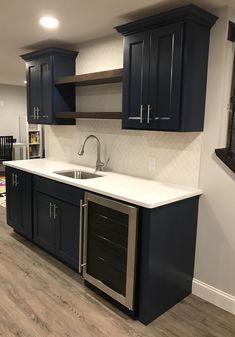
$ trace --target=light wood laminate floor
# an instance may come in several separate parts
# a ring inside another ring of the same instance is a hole
[[[192,295],[180,303],[146,327],[139,322],[132,320],[83,286],[83,282],[77,274],[26,240],[16,234],[6,225],[4,208],[0,206],[0,336],[9,337],[15,336],[22,337],[157,337],[235,337],[235,316],[224,311]]]

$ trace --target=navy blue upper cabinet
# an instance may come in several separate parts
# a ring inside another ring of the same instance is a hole
[[[61,87],[59,88],[54,85],[54,81],[59,77],[73,75],[75,74],[75,61],[77,54],[77,52],[56,48],[49,48],[29,53],[21,56],[26,62],[27,94],[28,123],[45,124],[73,124],[75,123],[74,119],[68,119],[58,120],[54,117],[57,112],[68,112],[75,111],[75,87],[71,85],[72,86]]]
[[[205,104],[210,29],[218,18],[194,5],[189,5],[117,27],[118,31],[124,35],[124,66],[123,89],[123,128],[130,129],[162,130],[175,131],[199,131],[203,130]]]

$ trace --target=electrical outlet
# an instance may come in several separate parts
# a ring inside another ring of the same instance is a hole
[[[4,101],[2,100],[0,100],[0,107],[4,107]]]
[[[156,158],[154,157],[149,157],[149,164],[148,162],[149,166],[148,164],[149,170],[150,171],[154,171],[156,168]]]

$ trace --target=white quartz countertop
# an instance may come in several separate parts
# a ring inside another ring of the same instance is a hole
[[[4,165],[21,170],[43,177],[80,188],[124,201],[147,208],[153,208],[202,194],[201,190],[193,188],[144,179],[112,172],[97,172],[102,175],[102,177],[89,179],[75,179],[62,176],[53,172],[58,171],[63,171],[76,169],[94,173],[95,170],[91,168],[65,162],[49,159],[36,159],[32,160],[22,160],[5,162]]]

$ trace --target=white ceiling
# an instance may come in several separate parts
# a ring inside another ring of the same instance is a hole
[[[63,47],[74,47],[82,42],[115,33],[113,29],[114,26],[131,21],[138,18],[154,14],[162,10],[172,8],[193,2],[205,8],[219,7],[225,4],[235,6],[235,0],[200,0],[196,1],[164,0],[38,0],[0,0],[0,83],[5,84],[13,84],[22,85],[25,78],[25,68],[24,63],[19,57],[20,54],[52,45]],[[54,31],[48,31],[39,26],[38,21],[40,17],[44,15],[57,17],[60,21],[60,28]]]

